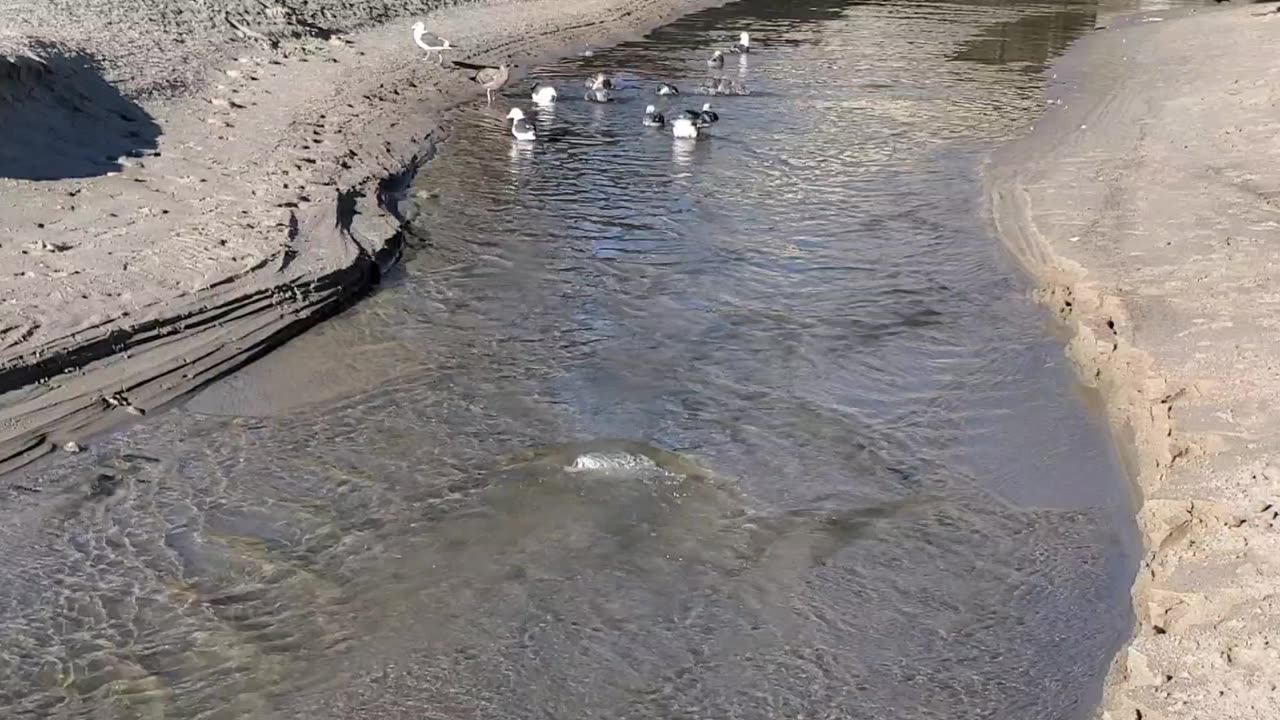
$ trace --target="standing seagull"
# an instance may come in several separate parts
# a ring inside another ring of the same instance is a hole
[[[749,33],[742,31],[739,41],[730,48],[731,52],[736,54],[738,53],[745,54],[750,52],[750,42]]]
[[[493,93],[506,85],[510,78],[510,72],[511,66],[505,63],[495,67],[456,61],[452,65],[475,71],[471,78],[486,89],[487,100],[491,104],[493,100]]]
[[[426,33],[424,22],[418,21],[412,27],[414,40],[417,45],[427,51],[428,60],[433,52],[437,54],[442,67],[444,63],[443,51],[454,49],[452,48],[450,41],[432,33]]]
[[[506,118],[513,121],[512,126],[512,135],[518,140],[536,140],[536,126],[531,120],[527,120],[522,110],[518,108],[512,108]]]
[[[706,61],[709,67],[722,68],[724,65],[724,57],[722,51],[716,50],[710,58]]]

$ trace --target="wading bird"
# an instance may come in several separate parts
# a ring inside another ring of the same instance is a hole
[[[506,85],[510,78],[511,66],[505,63],[495,67],[455,61],[452,65],[474,71],[472,79],[486,89],[487,100],[491,104],[493,100],[493,93]]]

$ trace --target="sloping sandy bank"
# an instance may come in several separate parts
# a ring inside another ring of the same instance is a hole
[[[399,221],[388,211],[404,173],[429,156],[444,111],[484,93],[462,75],[436,66],[413,44],[406,15],[441,3],[424,0],[258,2],[254,0],[217,0],[203,3],[139,0],[0,0],[0,360],[0,473],[19,466],[65,443],[169,402],[300,332],[366,289],[397,253]],[[655,26],[702,3],[685,0],[496,0],[435,11],[422,18],[461,49],[458,59],[526,62],[570,45],[605,43]]]
[[[1133,592],[1138,624],[1131,647],[1119,655],[1111,672],[1104,716],[1119,720],[1280,718],[1280,401],[1280,162],[1280,65],[1273,53],[1280,26],[1273,4],[1141,20],[1104,30],[1079,43],[1055,68],[1059,85],[1047,115],[1030,136],[997,153],[987,175],[999,233],[1038,282],[1039,295],[1075,332],[1068,350],[1084,378],[1102,390],[1122,443],[1132,449],[1133,471],[1145,500],[1138,518],[1148,547]]]

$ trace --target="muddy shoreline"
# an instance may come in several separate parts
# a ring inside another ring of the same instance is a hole
[[[1136,518],[1146,548],[1132,591],[1137,624],[1132,641],[1113,662],[1100,715],[1113,720],[1272,717],[1280,710],[1276,628],[1280,626],[1275,502],[1280,493],[1279,447],[1271,430],[1280,383],[1268,358],[1277,343],[1268,322],[1277,258],[1267,247],[1280,239],[1272,198],[1265,191],[1277,178],[1268,112],[1274,109],[1276,72],[1258,53],[1275,29],[1271,5],[1149,13],[1124,20],[1082,39],[1054,67],[1048,110],[1029,135],[997,151],[986,171],[996,231],[1033,280],[1036,296],[1070,329],[1067,353],[1085,383],[1100,390],[1118,443],[1128,457],[1142,505]]]
[[[315,19],[293,11],[268,18],[274,25],[253,25],[241,12],[236,23],[178,26],[123,22],[47,37],[64,19],[33,6],[0,24],[4,95],[16,99],[3,120],[18,132],[0,155],[0,264],[13,274],[0,303],[0,475],[186,396],[338,312],[367,292],[400,254],[399,196],[442,136],[448,111],[484,93],[461,74],[431,64],[413,44],[407,26],[418,16],[466,50],[454,58],[496,63],[511,57],[520,65],[626,39],[713,3],[683,0],[580,0],[560,4],[489,2],[410,15],[433,2],[400,2],[382,15],[344,17],[355,29],[314,32],[324,18],[349,7],[317,2]],[[68,142],[104,113],[125,118],[119,132],[97,144]],[[122,26],[135,33],[196,33],[190,40],[161,35],[151,57],[113,37]],[[57,171],[46,175],[26,157],[32,147],[47,153]],[[165,63],[196,62],[167,88]]]

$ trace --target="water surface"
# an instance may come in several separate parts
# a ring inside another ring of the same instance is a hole
[[[458,112],[450,141],[417,182],[415,231],[403,266],[375,296],[324,328],[202,394],[187,407],[95,444],[90,455],[37,468],[50,492],[11,498],[0,536],[0,705],[23,717],[129,718],[456,717],[517,718],[1078,718],[1087,715],[1110,656],[1129,628],[1130,500],[1100,421],[1090,414],[1045,320],[1000,252],[985,219],[978,173],[984,154],[1038,113],[1045,61],[1094,22],[1091,4],[769,2],[750,0],[696,15],[616,49],[542,68],[494,105]],[[707,47],[729,44],[742,27],[752,30],[757,51],[723,69],[754,93],[711,100],[723,118],[709,136],[691,144],[639,126],[644,104],[693,108],[704,98],[658,103],[651,90],[662,79],[692,90],[706,75]],[[534,80],[559,84],[565,101],[536,115],[543,136],[535,145],[514,142],[501,119]],[[623,88],[609,106],[580,101],[581,78],[599,69],[618,71]]]

